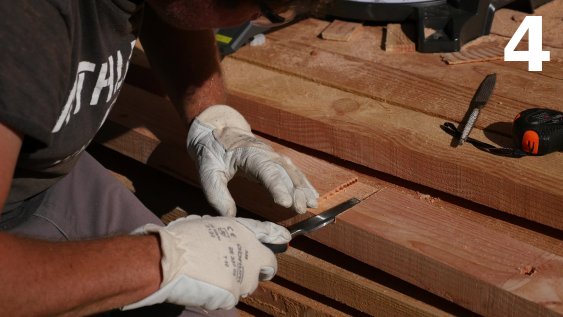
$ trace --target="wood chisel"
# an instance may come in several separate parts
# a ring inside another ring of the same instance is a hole
[[[360,200],[356,198],[352,198],[327,210],[317,215],[292,225],[287,228],[291,234],[292,238],[312,232],[321,228],[335,221],[336,216],[349,209],[360,202]],[[276,244],[264,243],[264,245],[271,249],[275,253],[281,253],[286,251],[288,247],[288,244]]]

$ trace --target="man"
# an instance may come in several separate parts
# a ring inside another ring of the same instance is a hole
[[[0,315],[88,315],[120,308],[128,310],[165,302],[209,310],[234,308],[240,297],[253,292],[260,279],[272,279],[277,269],[275,256],[261,243],[286,243],[291,239],[287,230],[272,223],[234,217],[237,210],[226,184],[238,169],[267,187],[277,203],[301,213],[308,207],[315,207],[318,194],[300,171],[289,161],[255,138],[241,114],[226,105],[212,28],[239,24],[266,11],[270,14],[290,1],[168,0],[88,0],[4,1],[0,3],[0,109],[0,273]],[[84,151],[105,119],[120,90],[142,19],[140,37],[150,62],[189,128],[186,147],[198,166],[203,190],[210,203],[223,217],[186,217],[165,226]]]

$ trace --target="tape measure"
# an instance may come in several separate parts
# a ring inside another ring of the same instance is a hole
[[[563,112],[549,109],[539,108],[532,108],[524,111],[518,114],[514,120],[513,127],[513,133],[515,145],[519,147],[523,151],[529,155],[544,155],[553,152],[563,150]]]
[[[563,151],[563,112],[551,109],[543,108],[533,108],[522,111],[514,118],[512,131],[515,148],[505,148],[499,147],[471,138],[467,138],[465,142],[469,143],[482,150],[497,155],[510,157],[539,156],[558,151]],[[462,133],[451,122],[447,122],[440,127],[446,132],[454,137],[459,138]]]

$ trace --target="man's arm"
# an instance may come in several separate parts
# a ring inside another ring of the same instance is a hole
[[[275,203],[300,213],[306,212],[307,207],[317,207],[318,194],[302,172],[287,158],[275,152],[271,147],[259,140],[254,136],[248,123],[240,113],[225,104],[226,95],[222,80],[218,54],[212,29],[199,30],[197,25],[191,25],[185,29],[178,29],[164,20],[163,13],[157,14],[149,4],[145,8],[141,41],[153,69],[163,84],[168,95],[185,119],[189,129],[187,140],[188,153],[197,163],[202,188],[208,201],[222,216],[236,216],[236,204],[230,193],[227,184],[239,170],[248,177],[254,178],[265,186],[272,196]],[[235,16],[248,18],[257,8],[248,7]],[[198,23],[207,25],[200,16]],[[210,13],[198,12],[205,18]],[[224,13],[218,5],[213,8]]]
[[[114,309],[139,300],[158,290],[161,282],[160,263],[161,258],[158,239],[156,235],[124,236],[92,241],[70,242],[52,242],[23,238],[6,233],[0,233],[0,279],[2,283],[2,291],[0,295],[0,315],[5,316],[20,315],[24,316],[47,315],[88,315]]]
[[[118,237],[110,239],[84,242],[56,243],[23,238],[0,232],[0,280],[2,284],[0,295],[0,316],[23,315],[56,315],[61,314],[84,315],[107,310],[140,300],[158,289],[161,281],[160,264],[160,248],[156,235]],[[21,134],[0,122],[0,216],[9,191],[22,142]]]
[[[166,92],[185,120],[188,126],[199,113],[212,105],[225,103],[226,97],[213,30],[185,30],[179,29],[163,21],[150,6],[146,4],[143,20],[143,24],[140,39],[152,69],[163,84]]]

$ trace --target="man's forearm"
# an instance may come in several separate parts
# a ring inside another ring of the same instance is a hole
[[[17,237],[10,234],[0,233],[0,278],[3,290],[0,295],[0,316],[11,316],[15,311],[19,315],[86,315],[105,311],[126,305],[139,300],[158,290],[162,279],[160,265],[161,253],[158,239],[156,235],[138,236],[123,236],[97,240],[78,242],[50,242]]]
[[[188,123],[204,109],[212,105],[225,103],[226,97],[221,74],[218,52],[217,52],[213,30],[180,30],[162,21],[147,4],[143,21],[143,27],[140,38],[152,68],[154,72],[162,83],[168,95]]]

